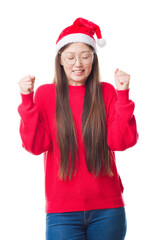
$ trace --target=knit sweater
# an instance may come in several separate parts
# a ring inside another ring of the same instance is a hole
[[[113,157],[113,176],[106,176],[100,175],[96,177],[89,172],[86,165],[85,158],[84,144],[81,142],[82,136],[82,131],[81,126],[83,106],[86,85],[76,86],[69,85],[69,100],[75,124],[78,144],[78,168],[75,177],[70,180],[60,180],[58,177],[59,164],[57,159],[60,159],[60,153],[56,138],[56,122],[55,118],[56,94],[56,83],[42,85],[36,89],[36,93],[32,92],[28,94],[21,94],[22,102],[17,108],[21,118],[19,131],[22,141],[22,146],[29,152],[35,155],[44,154],[45,184],[45,198],[46,200],[45,213],[56,213],[78,211],[84,211],[96,209],[114,208],[121,207],[125,205],[122,194],[124,189],[116,166],[115,151],[122,151],[135,145],[137,141],[138,137],[136,122],[134,114],[133,114],[135,105],[133,101],[129,99],[129,90],[117,90],[110,84],[105,82],[101,82],[101,86],[106,113],[107,143],[110,151]]]

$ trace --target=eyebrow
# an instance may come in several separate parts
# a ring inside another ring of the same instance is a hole
[[[89,50],[85,50],[87,51],[83,51],[80,53],[91,52],[90,50]],[[76,52],[67,52],[65,53],[70,53],[74,54]]]

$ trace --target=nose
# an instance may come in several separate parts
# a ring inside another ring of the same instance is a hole
[[[80,57],[76,57],[75,60],[75,66],[82,66],[82,62]]]

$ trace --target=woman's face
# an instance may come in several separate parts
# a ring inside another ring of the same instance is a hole
[[[93,57],[93,52],[89,46],[83,43],[79,42],[75,43],[73,43],[66,48],[61,54],[61,62],[60,62],[63,67],[67,77],[69,85],[78,86],[84,84],[85,84],[86,80],[88,77],[92,69]]]

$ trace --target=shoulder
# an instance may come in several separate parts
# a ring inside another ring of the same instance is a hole
[[[101,85],[102,91],[105,97],[106,96],[111,97],[111,96],[116,95],[116,91],[115,87],[111,84],[107,82],[101,82]]]
[[[107,82],[101,82],[101,86],[103,90],[110,90],[114,89],[114,86],[111,84]]]
[[[34,97],[35,102],[41,103],[42,101],[42,103],[48,99],[50,98],[48,97],[54,96],[55,88],[55,84],[53,83],[49,84],[45,84],[41,85],[36,89]]]
[[[107,115],[109,113],[110,105],[111,107],[113,102],[114,104],[117,100],[117,96],[115,87],[111,84],[106,82],[101,82],[101,86],[102,90],[103,98],[106,110]]]
[[[41,97],[40,96],[44,97],[45,95],[45,97],[52,93],[54,90],[55,92],[55,84],[53,83],[49,84],[51,83],[47,84],[45,84],[41,85],[37,88],[35,92],[35,96]]]
[[[47,84],[45,84],[41,85],[37,88],[35,93],[38,94],[42,94],[43,95],[48,93],[49,92],[53,91],[54,88],[55,90],[55,84],[53,83],[49,84],[51,83]]]

